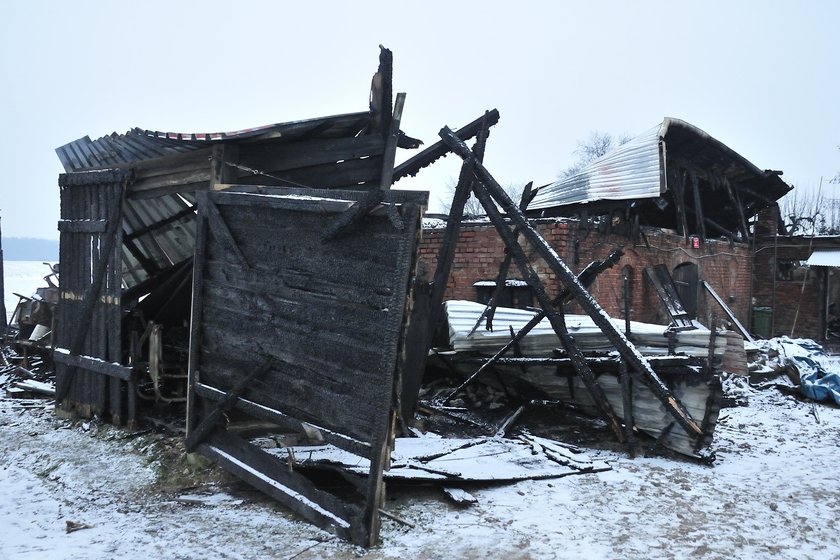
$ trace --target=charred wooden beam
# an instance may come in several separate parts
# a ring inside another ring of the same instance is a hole
[[[137,238],[167,226],[187,217],[194,216],[196,212],[196,206],[192,205],[186,206],[186,208],[159,221],[151,223],[144,227],[134,231],[130,234],[124,235],[124,242],[132,241]]]
[[[530,265],[527,257],[487,191],[484,187],[484,177],[480,183],[475,185],[473,191],[508,249],[512,254],[523,277],[531,288],[572,362],[574,368],[585,384],[603,417],[608,423],[619,441],[624,441],[620,425],[610,404],[580,350],[569,333],[562,312],[554,307],[541,281]],[[526,222],[518,224],[523,233],[530,229],[530,225]],[[514,211],[519,211],[507,197]],[[468,155],[466,162],[473,157]]]
[[[474,179],[473,172],[473,162],[465,160],[461,168],[448,219],[441,246],[438,253],[436,270],[433,277],[432,290],[430,301],[432,311],[430,329],[436,328],[437,322],[451,270],[465,206],[470,195]],[[478,138],[475,145],[474,162],[483,157],[490,126],[489,121],[485,121],[484,125],[478,133]],[[428,338],[431,340],[431,331]]]
[[[694,210],[696,221],[696,226],[702,241],[706,242],[706,234],[704,218],[700,193],[699,181],[696,174],[692,173],[690,177],[692,186],[694,205]]]
[[[508,252],[500,265],[493,294],[487,307],[486,312],[487,321],[486,326],[487,330],[492,330],[492,322],[495,314],[495,310],[505,285],[512,258]],[[519,204],[519,208],[524,212],[530,202],[536,194],[536,191],[532,191],[533,182],[529,182],[523,190]],[[519,230],[514,230],[514,236],[517,240],[519,235]]]
[[[450,151],[443,141],[438,141],[406,161],[396,167],[394,171],[394,182],[395,182],[406,176],[414,176],[422,169],[426,167],[445,155]],[[481,117],[458,129],[455,133],[460,140],[466,141],[476,136],[484,125],[488,127],[496,125],[499,119],[499,114],[498,110],[494,109],[487,112]]]
[[[485,167],[475,160],[470,150],[452,131],[445,127],[440,134],[446,144],[463,159],[473,161],[474,174],[507,214],[514,225],[518,225],[528,241],[570,290],[578,302],[634,370],[638,371],[655,396],[662,402],[665,408],[686,431],[689,435],[702,436],[702,430],[681,402],[677,400],[652,369],[649,364],[633,345],[612,323],[606,313],[579,282],[574,274],[540,235],[528,223],[524,216]],[[489,210],[485,205],[486,212],[497,211],[491,201]]]
[[[633,409],[632,386],[630,375],[625,361],[620,359],[619,362],[619,373],[622,393],[623,417],[626,443],[631,458],[635,458],[635,442]]]
[[[334,218],[325,228],[322,234],[322,242],[327,242],[341,235],[350,229],[370,212],[382,204],[383,198],[381,191],[377,190],[372,190],[367,192],[365,198],[356,202],[349,208]]]
[[[199,449],[203,455],[217,462],[227,470],[254,487],[288,507],[311,522],[361,546],[371,546],[369,531],[359,519],[359,507],[341,501],[331,494],[319,489],[305,477],[290,470],[287,463],[261,450],[248,442],[230,434],[222,432],[213,434],[208,443],[202,444]]]
[[[53,358],[55,362],[61,363],[72,367],[81,369],[127,381],[133,378],[133,370],[131,367],[109,362],[102,359],[85,356],[71,355],[69,350],[57,348],[53,354]]]
[[[725,303],[721,297],[717,293],[708,282],[704,280],[701,283],[702,285],[718,304],[730,320],[735,326],[739,333],[748,341],[754,343],[754,339],[745,327],[741,323],[730,308]]]

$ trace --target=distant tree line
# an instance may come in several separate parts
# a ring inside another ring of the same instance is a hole
[[[8,261],[40,261],[57,262],[59,258],[59,244],[58,240],[53,240],[33,238],[5,237],[2,240],[3,260]]]

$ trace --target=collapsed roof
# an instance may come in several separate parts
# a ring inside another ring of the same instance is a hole
[[[792,188],[781,179],[779,171],[761,170],[742,156],[698,128],[680,119],[666,118],[662,123],[592,162],[577,173],[540,188],[528,208],[530,212],[545,215],[607,214],[619,210],[633,210],[643,224],[674,229],[685,234],[699,234],[705,237],[707,227],[718,234],[735,237],[737,232],[747,237],[747,220],[760,210],[771,205]]]

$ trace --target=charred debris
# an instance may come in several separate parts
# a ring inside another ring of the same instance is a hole
[[[727,340],[721,331],[703,328],[684,308],[667,270],[647,273],[673,321],[657,329],[611,318],[586,287],[623,257],[619,251],[575,274],[531,224],[532,217],[567,212],[583,215],[582,223],[597,223],[638,235],[640,224],[672,225],[687,238],[716,230],[734,240],[749,236],[747,221],[757,207],[784,194],[777,175],[757,172],[779,190],[770,193],[690,160],[668,169],[657,159],[657,177],[673,177],[672,188],[626,200],[599,199],[595,167],[584,171],[574,184],[527,189],[518,203],[511,200],[482,161],[490,130],[500,117],[494,109],[455,131],[444,126],[438,141],[396,166],[397,149],[416,149],[422,144],[399,129],[406,95],[392,93],[392,54],[383,47],[366,111],[215,134],[179,134],[137,129],[92,140],[87,136],[56,149],[66,172],[60,176],[60,280],[35,300],[22,297],[6,344],[16,349],[17,370],[52,370],[57,411],[67,415],[102,418],[134,428],[145,418],[174,415],[184,432],[187,450],[202,454],[320,526],[365,547],[377,542],[387,477],[456,483],[479,480],[468,473],[471,456],[510,453],[518,470],[491,481],[599,471],[607,466],[587,460],[578,449],[521,432],[516,440],[505,440],[533,398],[559,400],[603,419],[615,438],[635,454],[642,432],[685,456],[707,459],[721,399],[719,375]],[[512,271],[528,285],[540,309],[510,310],[498,306],[499,287],[487,305],[443,302],[465,204],[470,195],[477,197],[506,248],[495,286],[504,286]],[[464,160],[434,271],[423,272],[417,264],[427,193],[390,188],[450,152]],[[416,414],[460,417],[470,412],[452,403],[480,382],[502,395],[511,408],[479,438],[431,441],[415,426]],[[671,120],[662,138],[676,138],[712,162],[714,156],[688,127]],[[458,381],[439,392],[421,391],[427,366],[449,371]],[[533,266],[534,254],[557,276],[551,289]],[[343,483],[336,494],[316,483],[323,475]],[[461,461],[458,472],[433,461],[444,456]],[[563,307],[574,300],[585,313],[570,317]],[[723,208],[710,203],[721,193],[727,193]]]

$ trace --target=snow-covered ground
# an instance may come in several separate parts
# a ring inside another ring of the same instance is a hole
[[[160,456],[161,437],[154,434],[133,437],[115,428],[57,419],[48,405],[0,399],[0,559],[126,558],[489,558],[839,558],[840,550],[836,521],[840,515],[840,479],[837,475],[840,408],[803,401],[773,389],[741,389],[750,406],[725,409],[715,437],[716,465],[705,466],[675,459],[630,457],[618,450],[591,450],[592,457],[611,463],[612,471],[555,479],[471,488],[479,503],[467,508],[454,507],[433,487],[390,487],[387,509],[416,525],[413,529],[385,519],[381,545],[367,552],[342,542],[303,521],[242,484],[220,477],[221,483],[192,486],[189,464]],[[67,522],[90,526],[67,534]],[[172,477],[171,468],[183,469],[184,481]]]
[[[142,559],[359,558],[617,558],[640,559],[675,558],[748,559],[777,558],[840,559],[840,536],[836,527],[840,512],[840,408],[801,400],[769,386],[759,391],[743,382],[728,384],[749,406],[723,409],[713,446],[718,459],[712,467],[663,457],[631,458],[614,444],[591,450],[590,457],[610,463],[611,471],[554,479],[468,488],[479,502],[465,509],[453,506],[436,487],[390,486],[386,509],[416,525],[412,528],[384,519],[380,546],[368,551],[348,544],[298,518],[260,494],[214,470],[195,473],[196,468],[172,452],[172,439],[153,432],[134,436],[113,427],[56,418],[48,401],[23,401],[0,398],[0,559]]]

